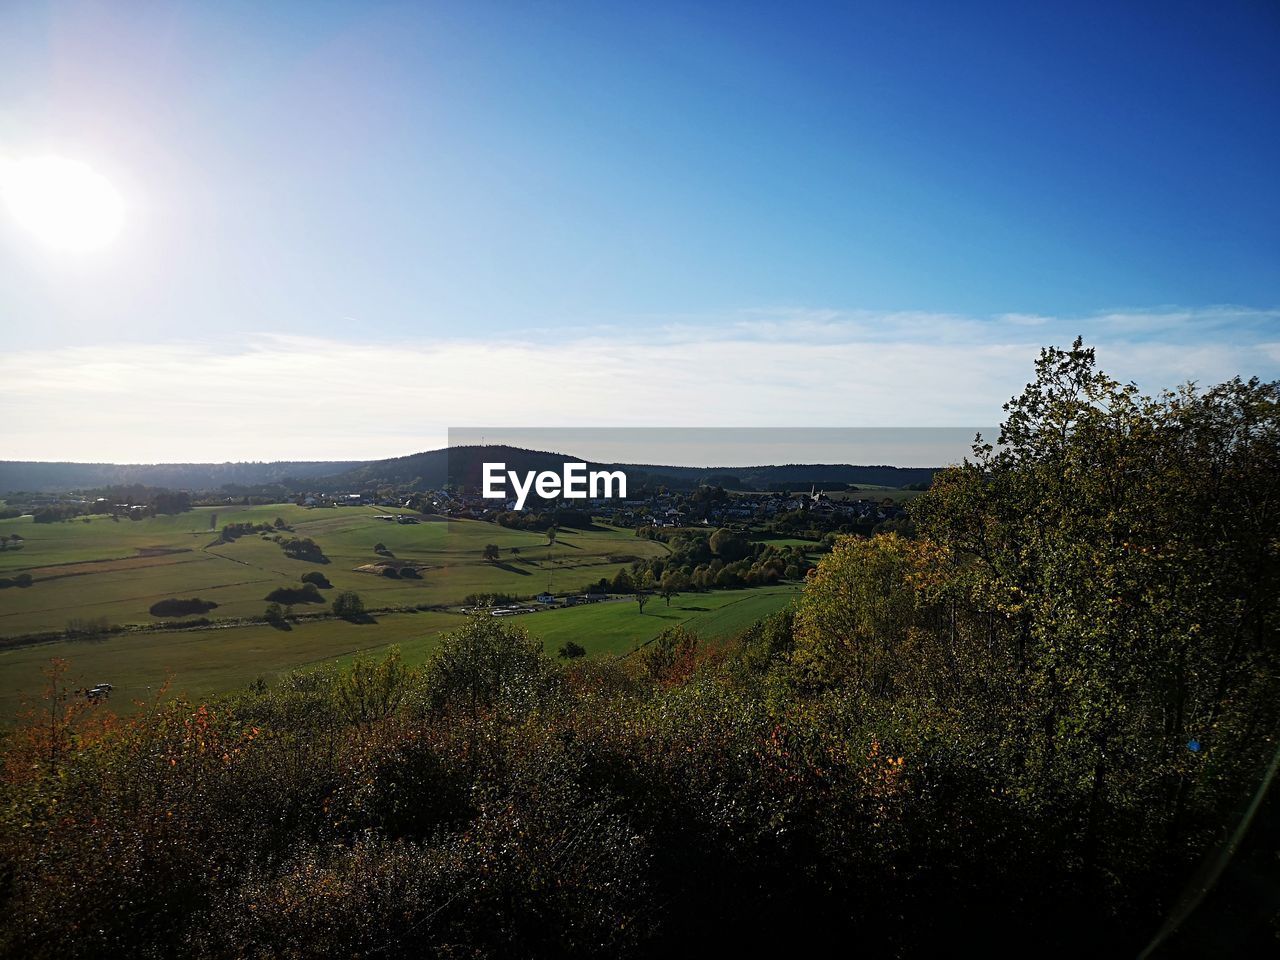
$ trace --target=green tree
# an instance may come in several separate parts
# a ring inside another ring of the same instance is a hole
[[[552,673],[550,662],[543,653],[541,641],[531,638],[522,628],[481,613],[471,617],[463,628],[445,636],[425,669],[426,705],[433,716],[454,718],[464,725],[468,742],[468,755],[475,760],[486,731],[493,724],[505,725],[526,715],[549,692]]]
[[[710,536],[709,545],[712,553],[727,563],[741,559],[747,555],[750,549],[750,543],[746,538],[727,528],[719,528]]]
[[[822,558],[802,597],[796,619],[796,662],[818,685],[850,684],[869,693],[884,693],[908,632],[916,621],[916,593],[908,577],[912,566],[912,545],[891,534],[867,540],[851,537],[838,541],[832,552]]]
[[[332,603],[332,610],[335,615],[344,619],[353,620],[361,619],[365,612],[365,607],[362,599],[359,594],[353,591],[343,591],[336,596]]]
[[[635,597],[639,611],[642,615],[646,605],[651,598],[654,587],[654,581],[652,573],[648,570],[645,570],[635,588]]]
[[[670,606],[671,598],[684,590],[688,589],[688,578],[678,570],[667,569],[663,573],[659,585],[659,591],[665,602],[666,606]]]
[[[656,682],[669,683],[681,682],[691,674],[695,666],[699,642],[697,634],[682,626],[667,627],[652,641],[642,648],[640,658],[642,666],[647,676]]]
[[[1175,847],[1195,825],[1208,829],[1224,783],[1247,781],[1265,760],[1253,732],[1277,721],[1274,705],[1280,695],[1280,647],[1274,641],[1280,621],[1280,516],[1268,506],[1280,500],[1280,385],[1237,379],[1203,391],[1191,386],[1150,398],[1096,370],[1094,352],[1077,341],[1070,349],[1041,351],[1034,382],[1008,404],[997,445],[975,442],[973,459],[942,473],[912,507],[911,516],[922,537],[943,549],[943,575],[931,587],[946,636],[973,651],[989,651],[980,697],[972,686],[966,706],[973,718],[1000,725],[1019,794],[1056,812],[1087,869],[1119,869],[1101,858]]]
[[[310,584],[319,589],[330,589],[332,585],[325,575],[319,571],[309,571],[301,575],[300,581],[304,584]]]
[[[336,693],[341,715],[349,722],[362,725],[371,725],[392,716],[404,700],[410,688],[410,673],[402,663],[398,649],[393,649],[382,660],[377,662],[362,658],[355,661],[349,670],[339,676]]]

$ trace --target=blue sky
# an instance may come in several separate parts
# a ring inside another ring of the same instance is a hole
[[[664,423],[689,414],[643,386],[684,393],[707,424],[807,422],[819,393],[831,424],[990,422],[1028,375],[1036,346],[1084,333],[1099,345],[1104,365],[1153,389],[1178,379],[1280,374],[1280,190],[1273,168],[1280,151],[1280,9],[1270,3],[1031,4],[91,3],[8,3],[0,11],[0,157],[52,153],[84,160],[118,186],[129,212],[113,247],[75,258],[51,253],[0,221],[0,315],[8,348],[0,405],[61,404],[57,430],[0,435],[13,457],[151,459],[394,455],[433,444],[446,426],[477,422]],[[361,413],[351,426],[266,443],[179,391],[194,380],[209,395],[228,385],[255,404],[286,404],[271,376],[289,376],[296,391]],[[335,377],[345,355],[373,365],[375,385]],[[168,411],[201,418],[206,433],[195,443]],[[760,391],[775,359],[797,382]],[[380,410],[384,426],[361,429]]]

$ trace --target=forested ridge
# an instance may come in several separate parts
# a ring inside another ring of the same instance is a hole
[[[870,956],[928,956],[970,947],[998,956],[1133,956],[1156,942],[1155,956],[1264,956],[1280,943],[1280,815],[1264,781],[1280,747],[1280,385],[1242,380],[1148,396],[1099,372],[1089,348],[1043,350],[1032,383],[1006,405],[1002,429],[912,503],[906,533],[841,539],[810,575],[799,602],[723,646],[676,628],[621,660],[553,659],[511,622],[476,616],[419,669],[390,658],[285,677],[208,703],[161,701],[122,721],[66,693],[52,664],[48,698],[4,744],[0,799],[0,950],[12,956],[398,957],[659,956],[818,949]]]

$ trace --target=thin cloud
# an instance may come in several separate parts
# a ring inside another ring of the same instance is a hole
[[[11,352],[0,358],[0,405],[7,413],[0,431],[0,458],[147,462],[265,459],[343,459],[392,456],[443,445],[449,426],[960,426],[993,422],[1002,403],[1026,384],[1038,349],[1046,343],[1066,344],[1079,332],[1098,347],[1102,367],[1151,391],[1188,380],[1217,382],[1237,374],[1276,377],[1280,371],[1280,346],[1270,334],[1280,313],[1237,308],[1115,313],[1086,318],[978,318],[926,313],[875,314],[812,310],[750,312],[728,324],[656,323],[644,329],[582,329],[555,332],[526,340],[495,337],[411,343],[264,335],[242,343],[109,344]],[[1202,335],[1225,324],[1235,332],[1229,337]]]

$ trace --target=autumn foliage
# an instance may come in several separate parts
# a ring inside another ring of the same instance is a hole
[[[1169,955],[1265,955],[1280,928],[1274,899],[1244,896],[1275,880],[1278,804],[1261,786],[1280,746],[1280,495],[1280,420],[1276,385],[1238,382],[1147,398],[1095,371],[1091,352],[1080,346],[1042,354],[1034,383],[1009,405],[1001,437],[940,477],[911,510],[916,535],[841,540],[808,577],[802,600],[719,648],[678,627],[618,661],[552,657],[511,622],[476,616],[420,668],[392,656],[339,671],[302,672],[203,704],[161,697],[120,721],[66,689],[54,663],[46,698],[5,741],[0,789],[0,953],[14,956],[371,957],[523,957],[829,954],[834,944],[868,956],[942,955],[973,947],[1001,956],[1134,955],[1157,939]]]

